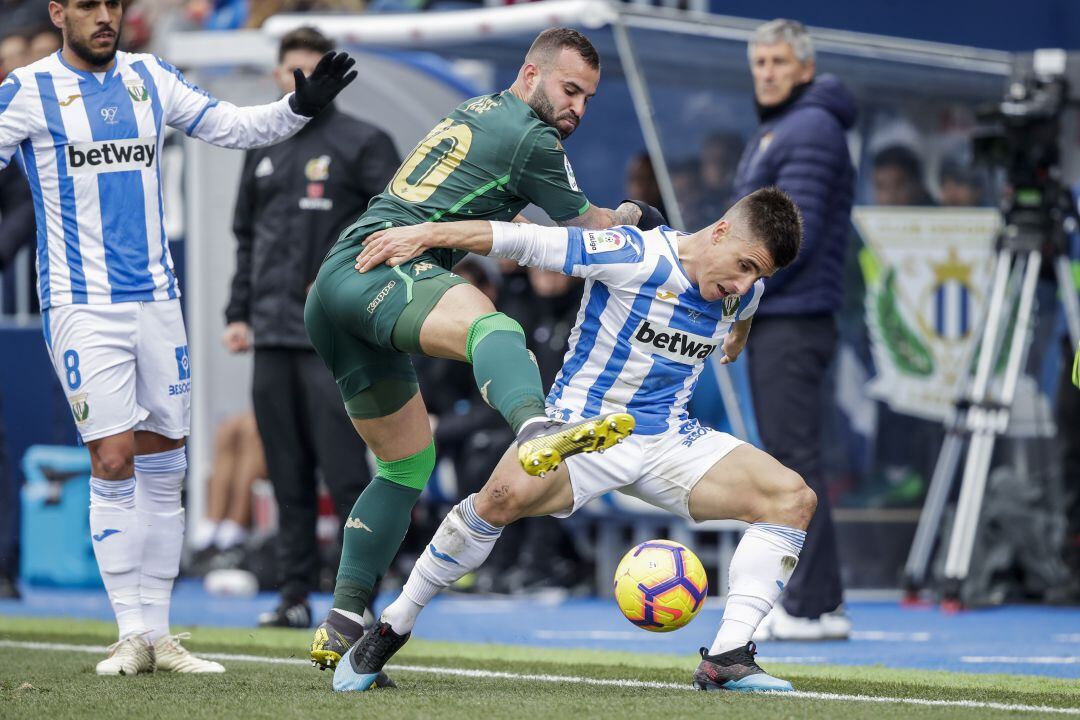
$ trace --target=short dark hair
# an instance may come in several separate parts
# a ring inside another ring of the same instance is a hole
[[[279,43],[278,60],[279,64],[288,52],[296,50],[305,50],[315,52],[321,55],[334,50],[334,44],[316,28],[308,26],[304,26],[293,30],[284,35]]]
[[[777,269],[785,267],[793,262],[797,256],[801,245],[803,233],[803,223],[801,214],[797,206],[788,194],[776,187],[765,187],[757,190],[739,200],[731,209],[740,214],[753,236],[764,245],[770,254]]]
[[[541,66],[546,66],[564,48],[572,49],[594,70],[600,70],[600,57],[591,42],[581,33],[571,28],[561,27],[551,28],[540,33],[530,47],[526,55],[526,60]]]
[[[879,151],[873,158],[872,165],[875,170],[884,167],[897,167],[907,176],[920,182],[922,177],[922,163],[914,150],[905,145],[890,145]]]

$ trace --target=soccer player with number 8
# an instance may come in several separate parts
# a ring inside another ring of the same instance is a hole
[[[355,77],[349,56],[327,52],[309,78],[298,78],[296,91],[274,103],[244,109],[216,99],[187,82],[178,70],[154,55],[118,52],[124,3],[119,0],[55,0],[48,4],[52,22],[63,34],[63,49],[8,76],[0,87],[0,169],[17,153],[31,186],[37,226],[39,296],[46,344],[91,460],[90,526],[95,556],[119,627],[119,640],[95,669],[102,675],[130,675],[157,670],[206,673],[224,672],[223,665],[192,656],[168,630],[171,595],[183,545],[184,519],[181,495],[187,464],[184,446],[189,431],[191,372],[177,281],[164,228],[160,163],[165,124],[220,147],[249,148],[273,144],[297,132]]]

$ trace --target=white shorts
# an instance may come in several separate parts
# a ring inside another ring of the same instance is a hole
[[[658,435],[632,435],[621,444],[601,454],[581,454],[566,459],[574,495],[573,509],[555,514],[556,517],[567,517],[591,500],[613,490],[630,495],[689,520],[694,520],[689,513],[688,504],[691,491],[708,470],[732,450],[745,443],[733,436],[699,424],[697,420],[690,419],[675,428]]]
[[[45,334],[54,368],[65,392],[82,439],[87,442],[134,429],[150,431],[175,440],[189,435],[191,375],[186,336],[179,299],[152,302],[126,302],[106,305],[74,304],[49,309],[45,318]]]

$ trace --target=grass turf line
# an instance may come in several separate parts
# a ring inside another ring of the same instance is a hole
[[[401,689],[358,696],[329,693],[330,674],[294,665],[268,665],[226,661],[227,674],[215,677],[162,674],[132,678],[99,678],[92,672],[98,656],[80,652],[32,651],[0,647],[0,715],[7,717],[146,717],[150,701],[156,716],[185,718],[258,717],[309,718],[316,713],[349,711],[357,702],[380,719],[439,716],[443,720],[544,715],[565,712],[591,717],[664,716],[731,709],[752,712],[755,718],[805,717],[942,718],[1006,715],[986,708],[934,707],[810,698],[788,699],[656,689],[532,682],[520,679],[480,678],[400,671],[396,675]],[[1073,681],[1027,676],[1017,677],[860,667],[774,665],[766,666],[807,692],[985,702],[1074,708],[1080,706],[1080,689]],[[524,674],[540,674],[686,684],[696,663],[694,658],[596,651],[462,644],[413,640],[392,661],[397,665],[478,669]],[[304,659],[309,634],[305,631],[202,628],[187,646],[202,651]],[[102,622],[0,618],[0,638],[19,641],[103,645],[115,640],[113,625]]]

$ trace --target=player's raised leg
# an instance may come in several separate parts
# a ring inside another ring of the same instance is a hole
[[[702,690],[767,691],[789,691],[793,689],[789,682],[769,675],[755,661],[756,646],[750,641],[754,631],[778,599],[796,564],[805,538],[805,530],[816,507],[816,497],[798,474],[786,468],[769,455],[746,443],[733,449],[707,471],[690,492],[688,507],[690,515],[697,520],[734,518],[751,523],[738,544],[730,565],[728,598],[720,628],[710,648],[701,648],[702,661],[694,675],[694,686]]]
[[[342,659],[335,672],[334,689],[338,691],[362,691],[368,689],[394,653],[407,642],[420,612],[435,595],[481,565],[489,555],[504,526],[521,517],[550,514],[571,508],[575,502],[566,465],[540,478],[532,477],[524,472],[517,457],[516,448],[511,447],[503,457],[490,479],[481,491],[466,498],[453,508],[440,525],[425,551],[417,561],[400,595],[383,613],[380,619]]]
[[[557,468],[564,458],[585,452],[601,451],[614,445],[633,432],[634,418],[626,413],[613,413],[568,424],[549,420],[546,415],[542,382],[535,360],[526,346],[524,332],[519,323],[496,309],[484,295],[470,285],[458,285],[449,289],[427,317],[419,331],[416,350],[428,355],[466,361],[472,364],[475,380],[486,402],[504,417],[517,436],[518,458],[526,472],[532,475],[541,475]],[[399,347],[398,338],[407,334],[395,326],[395,345]]]

